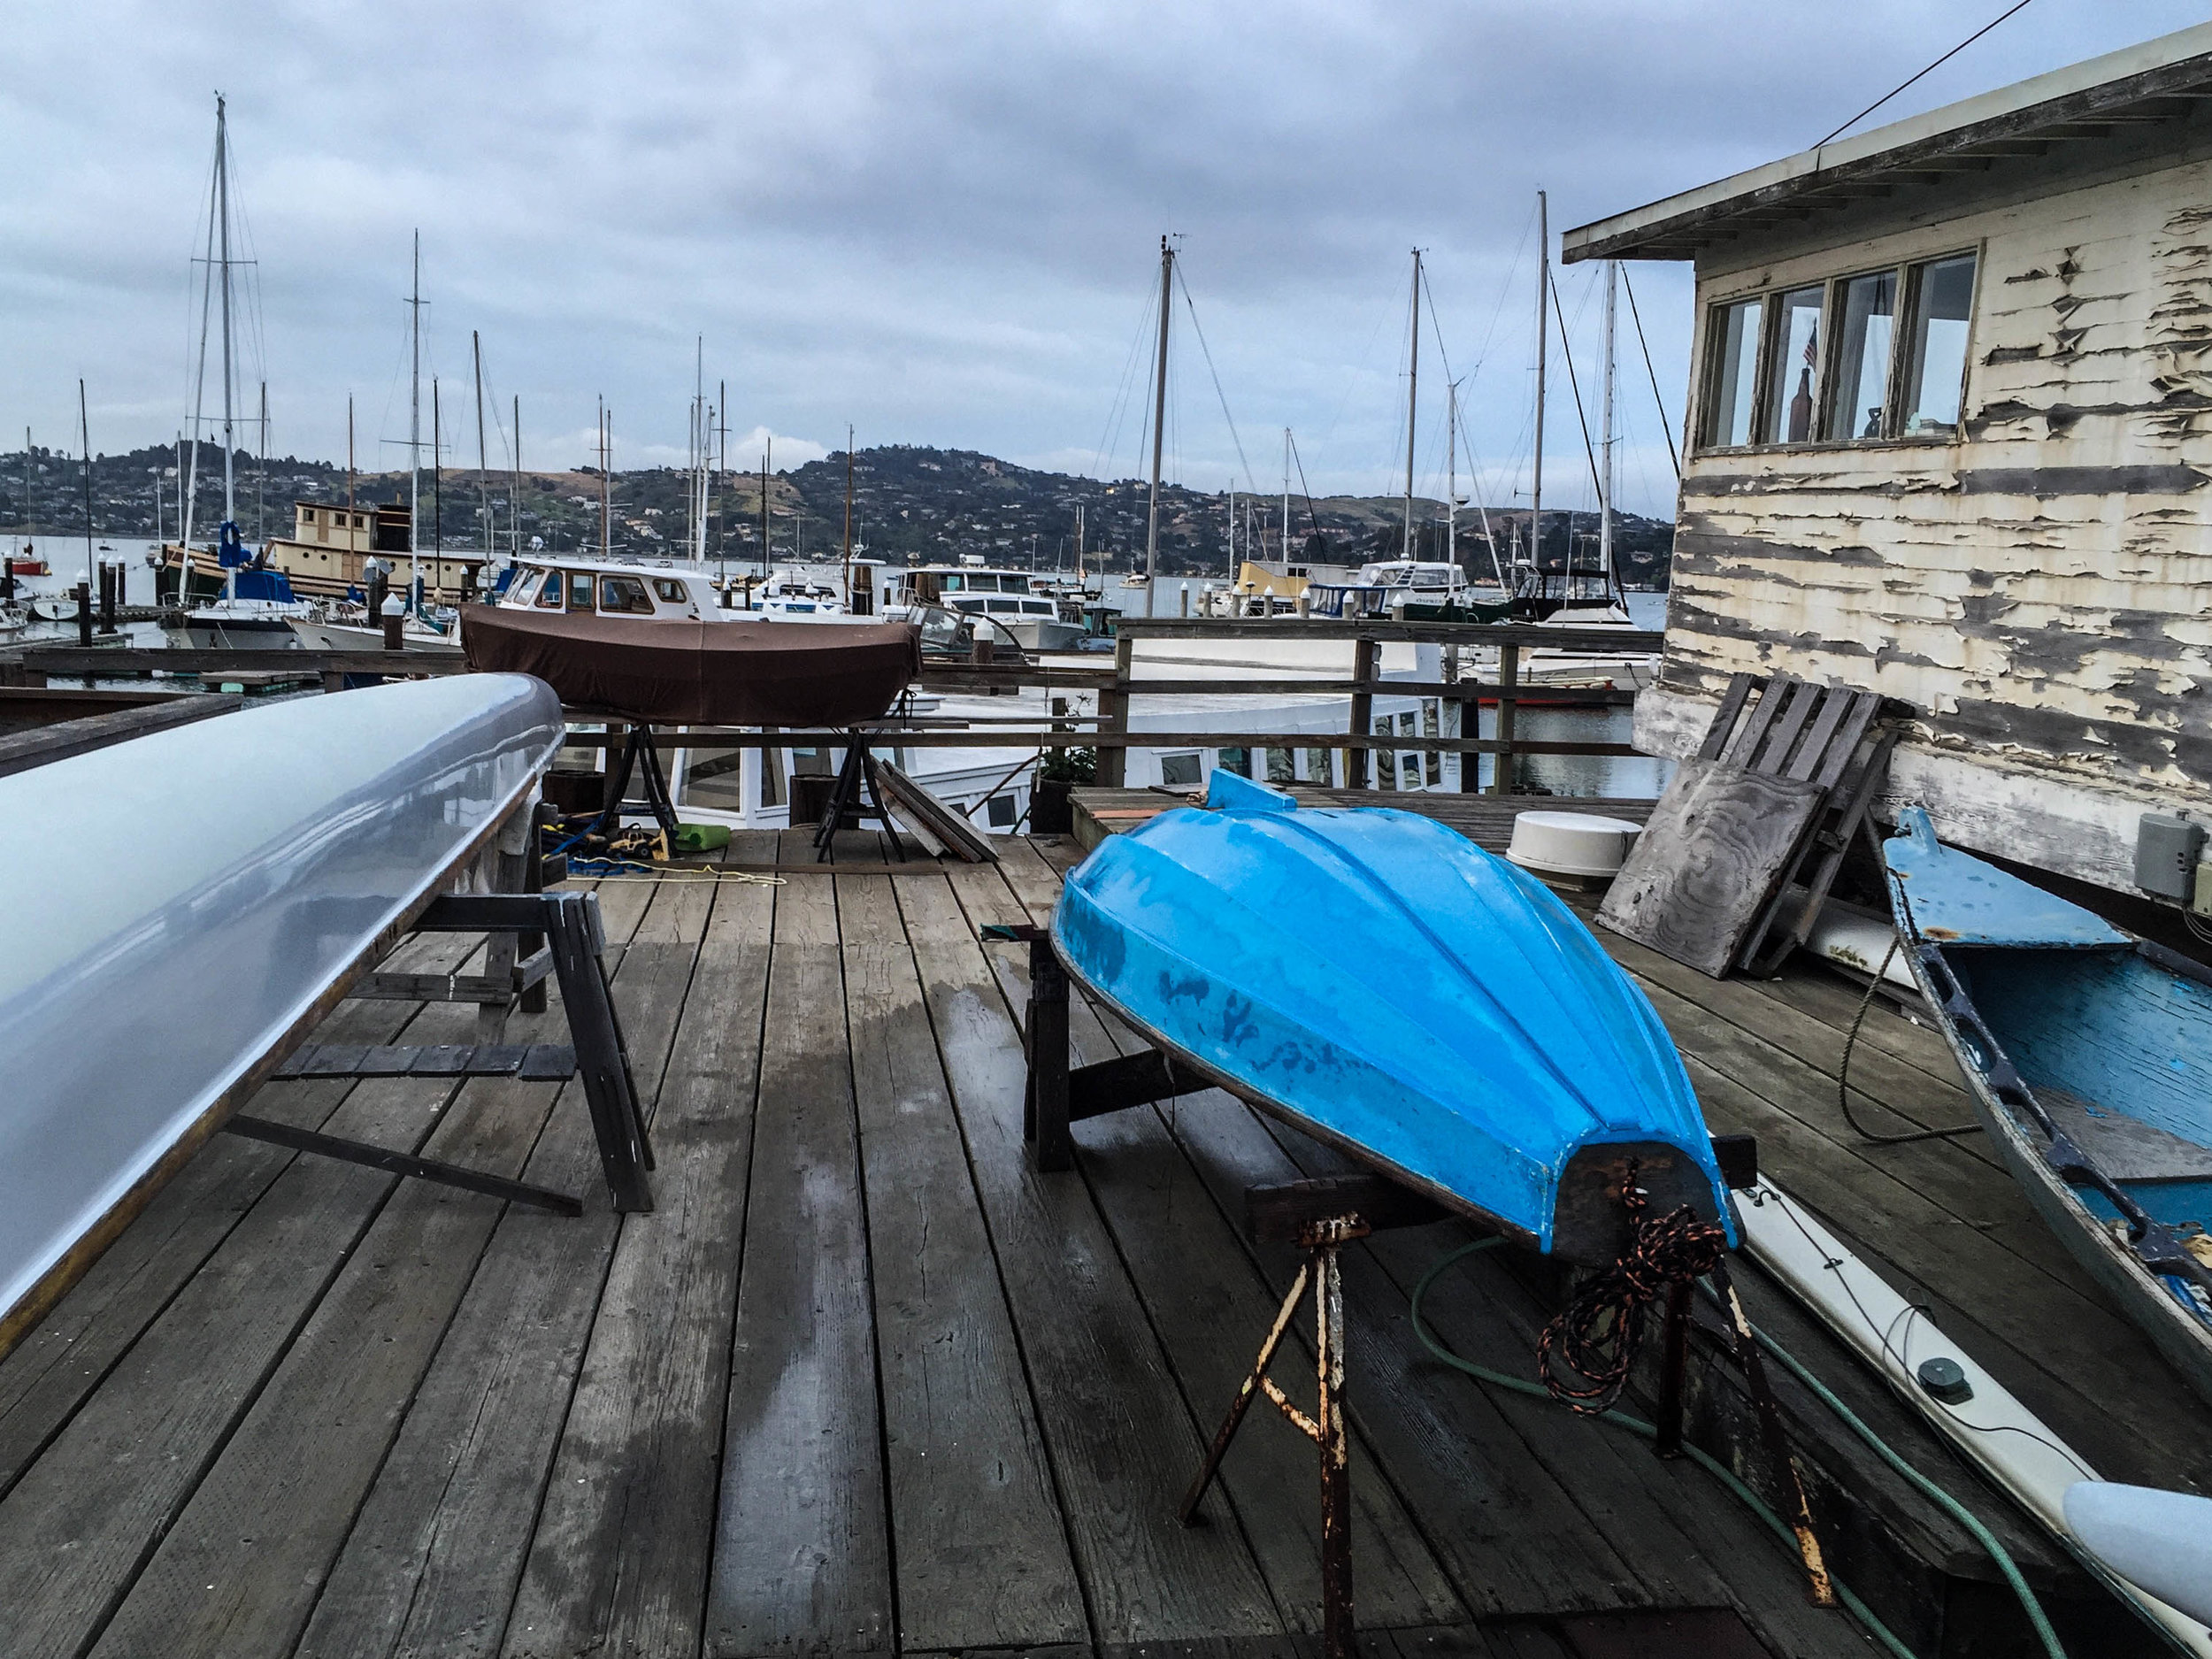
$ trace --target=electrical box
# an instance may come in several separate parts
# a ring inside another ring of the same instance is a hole
[[[2204,826],[2176,814],[2144,814],[2139,820],[2135,866],[2135,884],[2147,894],[2183,904],[2193,904],[2195,898],[2196,868],[2207,838]]]
[[[2212,864],[2200,863],[2194,870],[2194,893],[2190,906],[2191,910],[2199,917],[2212,918]]]

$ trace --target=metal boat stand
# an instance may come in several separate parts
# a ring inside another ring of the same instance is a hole
[[[833,837],[841,830],[872,820],[886,831],[895,858],[904,862],[906,854],[896,827],[885,808],[876,760],[867,747],[865,733],[849,732],[845,757],[814,838],[818,863],[827,857]]]
[[[595,893],[525,891],[444,895],[434,900],[415,925],[417,932],[487,933],[488,972],[480,975],[371,973],[354,989],[357,997],[475,1002],[479,1009],[477,1043],[433,1046],[305,1044],[273,1072],[273,1079],[488,1077],[560,1082],[580,1074],[613,1206],[623,1213],[654,1209],[648,1173],[655,1164],[624,1040],[603,967],[604,937]],[[474,1191],[572,1217],[583,1213],[580,1198],[503,1177],[243,1114],[234,1114],[222,1126],[241,1136]],[[510,1044],[500,1041],[511,1007],[541,1012],[547,1005],[544,981],[549,973],[560,986],[570,1044]],[[526,888],[537,887],[542,867],[534,848],[539,810],[515,817],[520,837],[503,836],[497,853],[499,872]]]

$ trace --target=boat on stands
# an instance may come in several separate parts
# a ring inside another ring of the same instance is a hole
[[[1685,1206],[1736,1236],[1728,1194],[1701,1110],[1674,1045],[1649,1002],[1544,884],[1431,819],[1387,809],[1308,808],[1284,793],[1217,772],[1202,809],[1171,810],[1104,842],[1067,878],[1052,924],[1053,941],[1071,974],[1183,1067],[1513,1240],[1579,1263],[1615,1261],[1629,1236],[1628,1187],[1641,1189],[1655,1216]]]
[[[561,710],[548,688],[522,677],[463,675],[255,705],[0,778],[0,810],[43,827],[42,881],[25,884],[10,898],[10,949],[0,956],[0,1050],[9,1055],[7,1105],[0,1113],[0,1354],[19,1338],[257,1084],[268,1059],[319,1020],[416,908],[441,889],[532,791],[564,737]],[[161,823],[169,835],[162,856],[119,862],[111,856],[118,825]]]
[[[2191,1387],[2212,1401],[2212,968],[2136,936],[1985,861],[1941,844],[1924,810],[1901,812],[1901,834],[1884,845],[1890,891],[1901,950],[1969,1083],[1978,1118],[2016,1184],[2081,1264],[2134,1320]]]

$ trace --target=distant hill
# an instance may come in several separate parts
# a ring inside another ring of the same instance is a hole
[[[1081,506],[1087,565],[1127,571],[1143,564],[1148,491],[1142,480],[1103,480],[1031,469],[979,453],[900,445],[859,450],[853,458],[855,541],[895,565],[943,561],[972,553],[999,563],[1073,567],[1077,507]],[[773,473],[769,485],[769,542],[775,560],[835,558],[843,545],[846,461],[842,453]],[[176,452],[153,447],[94,459],[92,523],[98,536],[141,538],[177,534]],[[1342,565],[1400,554],[1403,540],[1402,498],[1293,496],[1293,551],[1301,558]],[[85,533],[82,463],[52,449],[0,453],[0,534],[28,523],[35,534],[65,540]],[[294,501],[345,501],[345,468],[292,456],[261,463],[242,451],[234,457],[237,517],[250,542],[289,531]],[[618,551],[664,554],[686,544],[687,476],[677,469],[616,472],[611,481],[612,541]],[[514,522],[511,475],[495,471],[481,482],[471,469],[420,477],[426,540],[455,549],[481,544],[484,499],[503,546]],[[519,532],[557,549],[598,543],[602,484],[594,469],[559,472],[525,471],[520,480]],[[1161,491],[1160,565],[1171,574],[1227,572],[1227,496],[1167,484]],[[756,561],[761,551],[761,487],[757,474],[723,474],[709,514],[708,556]],[[1664,587],[1673,525],[1624,513],[1615,519],[1621,576],[1633,586]],[[1573,536],[1578,562],[1594,557],[1595,514],[1548,512],[1543,563],[1560,569]],[[220,513],[221,450],[206,443],[200,448],[195,537],[209,532]],[[1490,565],[1479,511],[1465,505],[1459,515],[1458,556],[1477,574]],[[1417,555],[1431,560],[1443,556],[1443,503],[1416,498]],[[358,473],[353,485],[357,503],[405,500],[405,472]],[[1255,499],[1251,518],[1269,557],[1279,557],[1279,497]],[[1525,507],[1486,510],[1502,556],[1528,528]]]

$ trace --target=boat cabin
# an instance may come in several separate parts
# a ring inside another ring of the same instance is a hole
[[[1345,583],[1310,580],[1306,587],[1311,616],[1335,618],[1386,617],[1406,603],[1440,604],[1460,601],[1467,586],[1465,571],[1455,563],[1390,560],[1365,564]]]
[[[905,570],[895,603],[904,604],[939,604],[949,609],[989,616],[1007,622],[1025,618],[1058,619],[1060,608],[1053,597],[1033,591],[1030,572],[988,567],[964,561],[959,565],[926,565]]]
[[[404,554],[409,550],[410,510],[404,503],[358,503],[350,508],[342,503],[303,501],[295,503],[295,527],[291,541],[305,546],[326,547],[347,552]]]
[[[673,620],[734,618],[742,612],[726,611],[704,570],[670,564],[645,565],[568,555],[541,562],[526,558],[518,562],[496,603],[507,608]]]
[[[1694,262],[1696,313],[1666,644],[1659,684],[1637,703],[1637,746],[1670,757],[1695,750],[1731,673],[1778,672],[1869,687],[1912,703],[1918,718],[1890,768],[1892,801],[1926,804],[1945,840],[2119,890],[2132,890],[2139,819],[2203,796],[2212,780],[2212,632],[2205,622],[2212,392],[2204,229],[2212,219],[2212,26],[2200,26],[1772,163],[1566,233],[1562,257]]]

